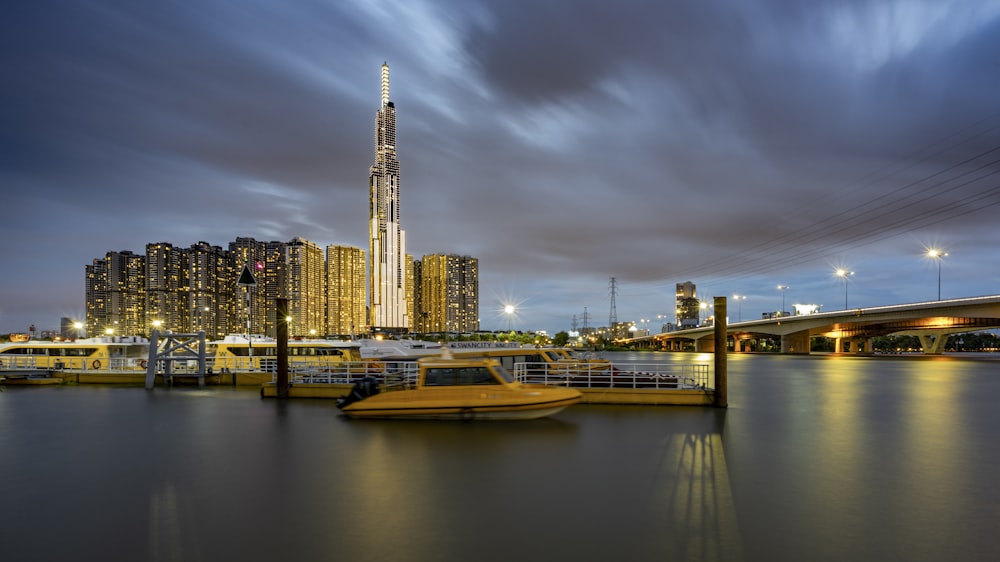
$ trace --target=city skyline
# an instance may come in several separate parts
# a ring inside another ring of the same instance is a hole
[[[147,240],[171,240],[179,247],[238,236],[366,247],[364,167],[371,163],[373,68],[391,60],[398,88],[399,145],[405,148],[407,252],[418,256],[442,251],[479,258],[481,327],[561,331],[587,309],[595,327],[608,316],[607,280],[617,278],[617,319],[630,322],[673,314],[675,285],[691,280],[701,297],[738,295],[743,320],[799,303],[829,309],[937,300],[1000,293],[998,156],[1000,121],[995,61],[1000,59],[1000,5],[984,1],[862,3],[826,0],[798,9],[766,2],[704,1],[658,5],[628,0],[608,6],[552,1],[526,8],[517,2],[417,1],[404,10],[364,2],[238,7],[210,0],[198,7],[169,3],[147,6],[71,2],[21,7],[2,23],[12,79],[3,93],[0,165],[6,212],[0,221],[0,333],[57,328],[60,318],[84,315],[83,265],[107,251],[136,250]],[[855,273],[848,279],[833,274],[838,267]],[[948,256],[927,257],[935,247]]]
[[[29,326],[29,332],[75,334],[79,337],[110,334],[147,336],[156,328],[186,333],[205,332],[210,339],[219,339],[227,334],[248,332],[274,337],[280,323],[287,323],[287,334],[295,337],[364,336],[372,332],[385,333],[385,328],[369,328],[366,310],[365,254],[359,247],[330,245],[325,248],[300,236],[286,242],[239,237],[226,248],[201,241],[186,248],[167,242],[147,243],[143,254],[128,250],[110,251],[85,266],[85,317],[61,317],[59,331]],[[418,259],[406,256],[407,283],[416,289],[406,297],[419,318],[418,333],[450,331],[457,332],[479,332],[478,285],[478,259],[452,254],[430,254]],[[278,316],[276,298],[287,299],[285,316]]]

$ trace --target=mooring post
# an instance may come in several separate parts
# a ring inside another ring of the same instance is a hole
[[[280,399],[286,399],[288,395],[289,382],[288,371],[288,298],[276,298],[277,321],[276,325],[276,355],[277,365],[276,370],[277,374],[276,379],[276,397]]]
[[[714,336],[715,340],[714,363],[714,381],[715,385],[714,406],[721,408],[728,408],[727,384],[727,298],[716,296],[714,300]]]

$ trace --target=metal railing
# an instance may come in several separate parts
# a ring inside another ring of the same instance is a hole
[[[577,364],[519,363],[514,366],[514,377],[524,384],[538,384],[568,386],[583,388],[679,389],[677,390],[705,390],[709,388],[710,370],[707,364],[618,363],[601,366],[583,363]]]
[[[144,359],[132,358],[108,358],[97,359],[85,357],[66,357],[53,360],[49,357],[21,356],[0,356],[0,372],[5,371],[76,371],[121,372],[141,372],[145,363]]]

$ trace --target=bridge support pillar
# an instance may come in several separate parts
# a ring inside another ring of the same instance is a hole
[[[801,353],[808,354],[810,351],[808,332],[798,332],[781,336],[781,353]]]
[[[933,333],[931,334],[919,334],[918,337],[925,354],[939,354],[943,353],[945,345],[948,339],[947,333]]]

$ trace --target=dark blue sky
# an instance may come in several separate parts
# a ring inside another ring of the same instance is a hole
[[[786,303],[814,303],[829,311],[844,307],[844,284],[831,273],[839,265],[856,272],[848,287],[850,308],[936,299],[937,265],[922,255],[933,245],[950,252],[941,267],[944,298],[1000,293],[1000,1],[730,1],[650,2],[443,0],[438,1],[154,2],[73,0],[14,3],[0,22],[4,78],[0,94],[0,180],[4,201],[0,215],[0,332],[56,328],[60,317],[84,314],[84,266],[110,250],[143,252],[146,242],[227,244],[238,236],[367,246],[368,168],[372,160],[381,63],[390,63],[402,180],[402,221],[411,254],[456,253],[479,257],[482,327],[504,329],[503,304],[517,304],[516,329],[563,330],[587,308],[591,325],[606,325],[610,311],[609,278],[616,277],[618,321],[673,315],[674,284],[691,280],[703,296],[743,294],[740,314],[745,320],[780,307],[778,284],[787,284]]]

